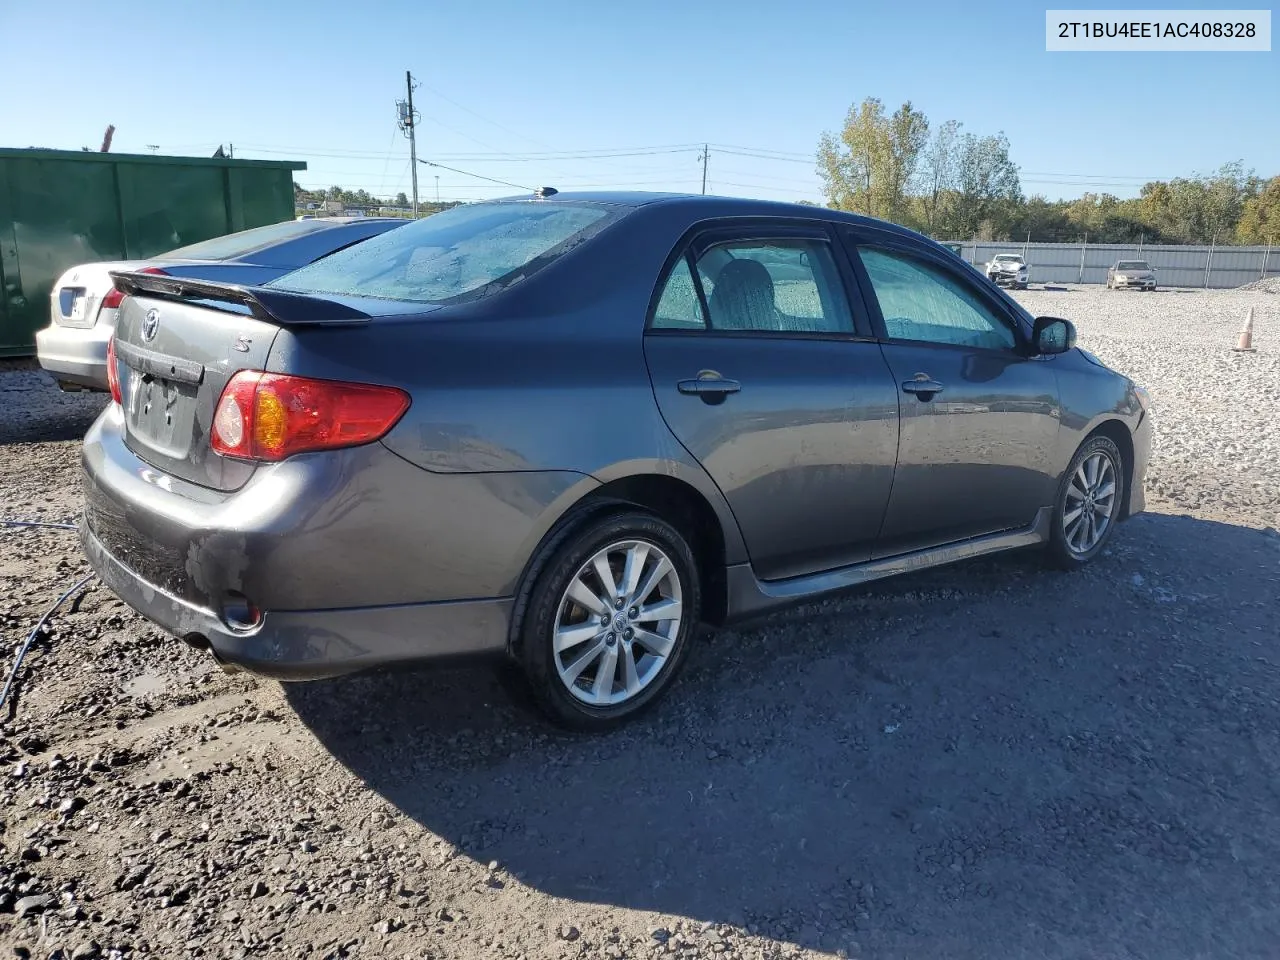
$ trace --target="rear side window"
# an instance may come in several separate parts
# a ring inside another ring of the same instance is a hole
[[[220,261],[234,259],[264,248],[313,233],[334,228],[331,223],[321,220],[293,220],[250,229],[175,249],[159,255],[159,259],[177,259],[207,261]]]
[[[705,329],[706,323],[686,256],[681,258],[672,268],[663,292],[655,309],[652,327],[660,329]]]
[[[304,293],[364,296],[411,302],[440,303],[489,295],[515,284],[594,236],[622,215],[618,208],[588,203],[524,201],[484,203],[460,206],[384,233],[272,281],[268,286]]]
[[[704,314],[685,259],[675,264],[655,310],[652,326],[657,329],[706,328],[723,331],[778,333],[854,333],[853,319],[828,244],[817,240],[766,240],[734,241],[711,246],[696,261],[697,276],[709,309],[709,317]]]

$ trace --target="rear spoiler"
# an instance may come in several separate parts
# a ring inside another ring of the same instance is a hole
[[[129,296],[143,296],[178,302],[189,301],[210,301],[245,306],[256,319],[284,326],[346,324],[370,322],[370,315],[344,304],[314,296],[256,286],[252,287],[204,280],[130,271],[108,271],[116,289]]]

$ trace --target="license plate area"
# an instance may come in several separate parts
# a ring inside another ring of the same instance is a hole
[[[85,288],[79,287],[66,287],[59,290],[59,302],[60,318],[66,325],[83,326],[87,325],[88,299]]]
[[[126,422],[129,433],[136,441],[171,459],[181,459],[187,457],[193,438],[194,413],[197,403],[197,385],[169,380],[129,368],[126,383],[123,388]]]

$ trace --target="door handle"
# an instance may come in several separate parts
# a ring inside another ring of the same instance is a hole
[[[914,379],[902,382],[901,387],[903,392],[915,395],[924,402],[930,400],[937,394],[942,392],[944,388],[942,384],[929,378],[923,374],[918,374]]]
[[[739,392],[742,384],[735,380],[723,378],[716,375],[709,376],[702,374],[698,378],[682,380],[677,383],[677,389],[682,394],[700,396],[707,404],[717,404],[722,402],[727,395]]]

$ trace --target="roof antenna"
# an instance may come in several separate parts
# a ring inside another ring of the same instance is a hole
[[[559,192],[556,188],[550,187],[539,187],[534,192],[535,196],[539,198],[547,198],[555,195]]]

